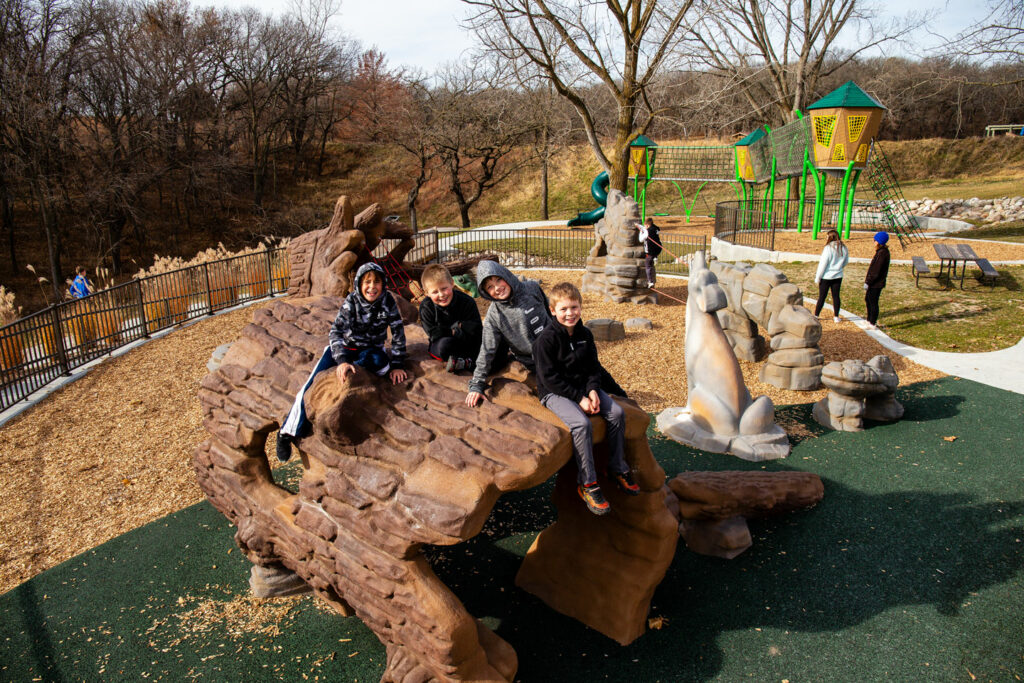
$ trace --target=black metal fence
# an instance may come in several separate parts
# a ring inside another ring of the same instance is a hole
[[[733,244],[773,250],[776,229],[794,229],[801,225],[806,232],[812,230],[814,218],[814,202],[805,202],[801,224],[800,205],[798,200],[755,200],[746,201],[730,201],[717,204],[715,214],[715,237]],[[884,220],[878,202],[856,202],[854,206],[851,226],[875,229],[884,229]],[[839,210],[839,201],[824,201],[821,230],[826,231],[838,226]]]
[[[246,302],[287,291],[289,278],[289,267],[285,249],[273,249],[239,256],[138,279],[93,294],[85,298],[60,303],[0,327],[0,410],[4,410],[51,382],[92,360],[168,327]]]
[[[286,249],[274,249],[189,267],[136,280],[95,293],[86,298],[59,303],[0,328],[0,411],[8,408],[49,383],[96,358],[182,322],[206,316],[238,304],[287,291],[290,275]],[[477,256],[497,256],[501,263],[512,268],[547,267],[583,268],[595,241],[593,230],[558,229],[498,229],[445,233],[431,230],[415,234],[416,245],[405,260],[415,263],[446,262]],[[663,254],[658,259],[658,273],[687,274],[690,254],[706,248],[706,237],[662,233]],[[398,242],[385,240],[373,253],[380,259]]]
[[[515,268],[546,267],[559,267],[584,268],[588,254],[596,243],[592,229],[579,230],[554,228],[530,229],[490,229],[474,230],[440,238],[438,242],[438,260],[443,263],[477,256],[496,256],[503,265]],[[688,272],[688,256],[696,251],[706,249],[706,236],[680,235],[662,232],[662,243],[666,250],[658,260],[658,271],[664,273],[683,274]]]

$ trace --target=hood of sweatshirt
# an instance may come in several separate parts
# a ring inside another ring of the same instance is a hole
[[[353,293],[355,302],[363,309],[368,309],[382,303],[387,293],[386,288],[387,279],[381,266],[376,263],[371,261],[364,264],[358,268],[353,283]],[[378,273],[384,285],[384,290],[380,296],[372,302],[368,301],[363,295],[361,291],[361,284],[364,277],[373,270]]]
[[[495,261],[483,260],[478,263],[476,270],[477,281],[479,293],[482,298],[503,305],[512,305],[516,298],[522,286],[521,281],[509,270]],[[504,280],[510,287],[511,293],[507,300],[496,300],[486,292],[482,284],[490,276],[496,276]]]

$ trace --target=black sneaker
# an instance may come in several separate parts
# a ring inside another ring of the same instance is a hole
[[[610,473],[611,478],[615,481],[619,488],[621,490],[628,495],[635,496],[639,495],[640,490],[633,477],[631,471],[629,471],[622,473]]]
[[[610,505],[604,497],[600,487],[596,482],[588,485],[578,485],[578,493],[592,513],[599,515],[607,514],[610,510]]]
[[[292,452],[292,446],[295,437],[278,431],[276,439],[276,454],[279,461],[286,462],[290,459]]]

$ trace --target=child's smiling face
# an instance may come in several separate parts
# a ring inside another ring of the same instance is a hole
[[[571,298],[563,298],[554,302],[551,306],[551,312],[558,323],[571,330],[580,320],[582,308],[581,302],[575,300]]]
[[[426,286],[425,292],[429,299],[437,306],[445,307],[449,305],[453,298],[453,284],[449,282],[442,281],[430,283]]]
[[[365,300],[369,302],[373,302],[381,296],[384,290],[383,281],[379,273],[375,271],[369,271],[360,279],[360,292]]]
[[[503,301],[508,299],[511,295],[511,287],[505,280],[498,276],[490,276],[484,280],[483,287],[486,293],[495,300]]]

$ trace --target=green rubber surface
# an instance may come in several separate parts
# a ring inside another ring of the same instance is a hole
[[[732,561],[695,555],[682,545],[654,597],[651,614],[665,621],[625,648],[577,622],[561,616],[514,586],[515,571],[535,534],[552,520],[551,484],[501,498],[481,535],[459,547],[427,549],[436,571],[474,614],[517,649],[521,681],[892,681],[1012,681],[1024,678],[1024,464],[1021,454],[1024,397],[964,380],[948,378],[899,390],[907,416],[893,425],[871,425],[862,433],[836,433],[816,426],[806,405],[779,409],[776,418],[787,426],[806,424],[788,459],[762,464],[696,451],[651,434],[652,449],[670,476],[687,469],[798,470],[818,473],[825,483],[825,498],[815,509],[750,524],[755,545]],[[273,603],[273,618],[261,625],[244,616],[209,618],[247,602],[248,565],[232,542],[234,529],[205,502],[119,537],[46,572],[0,597],[0,681],[190,681],[377,681],[383,673],[384,648],[357,618],[341,618],[306,596]]]

